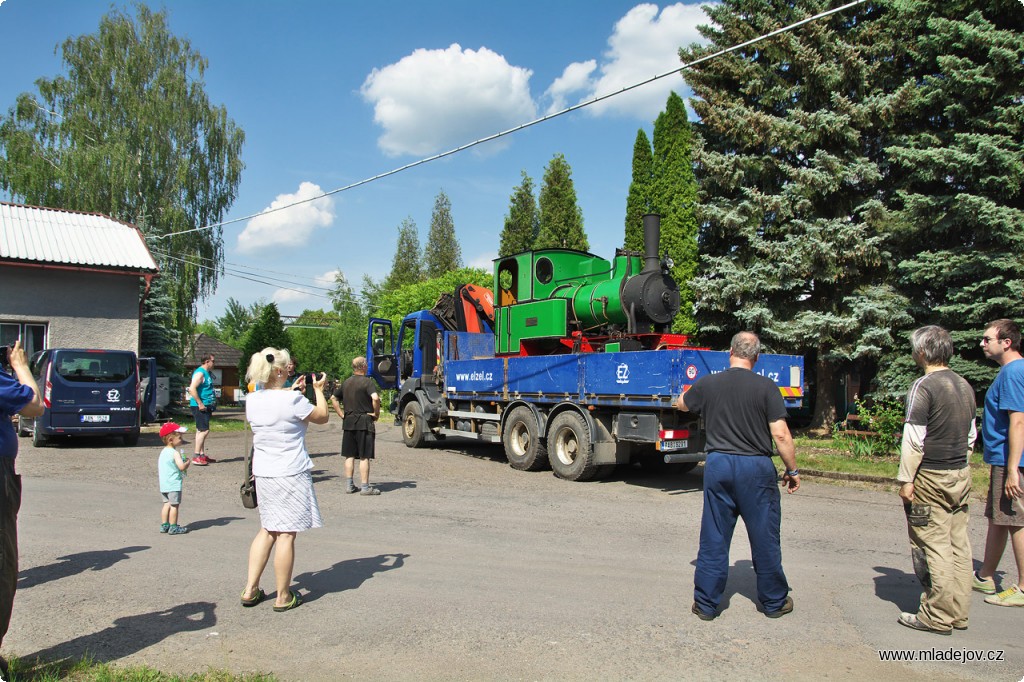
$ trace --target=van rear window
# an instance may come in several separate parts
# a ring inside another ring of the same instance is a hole
[[[86,382],[90,383],[107,382],[121,382],[135,375],[135,366],[130,355],[118,353],[87,353],[63,352],[58,354],[56,370],[61,377],[70,382]]]

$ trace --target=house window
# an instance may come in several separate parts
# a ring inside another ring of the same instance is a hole
[[[12,345],[20,338],[26,354],[30,357],[35,353],[46,348],[46,339],[47,325],[43,323],[34,323],[10,321],[2,321],[0,325],[0,346]]]

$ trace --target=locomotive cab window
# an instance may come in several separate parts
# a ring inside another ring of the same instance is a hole
[[[498,305],[503,306],[514,305],[518,299],[518,263],[513,259],[509,259],[499,263],[498,270],[499,300]]]
[[[550,283],[553,277],[553,266],[551,260],[546,257],[542,257],[537,260],[535,268],[535,274],[538,281],[543,284],[547,284]]]

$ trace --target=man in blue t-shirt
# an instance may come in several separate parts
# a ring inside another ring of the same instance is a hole
[[[202,357],[200,365],[193,373],[188,390],[190,407],[195,420],[196,434],[192,464],[199,466],[204,466],[215,461],[207,456],[205,450],[205,443],[210,427],[210,417],[216,407],[216,397],[213,378],[211,372],[214,366],[215,359],[212,354],[207,354]]]
[[[15,414],[25,417],[37,417],[43,414],[44,407],[38,387],[29,369],[25,352],[18,340],[13,346],[0,348],[0,362],[3,366],[0,370],[0,646],[9,626],[18,577],[17,515],[21,502],[21,481],[15,470],[15,461],[18,450],[18,439],[12,424],[12,418]],[[0,657],[0,673],[4,679],[9,679],[6,661]]]
[[[758,337],[751,332],[739,332],[731,341],[728,370],[700,378],[676,400],[678,410],[700,413],[705,423],[707,456],[704,468],[704,499],[699,548],[694,579],[694,602],[690,610],[703,621],[716,618],[728,576],[728,558],[731,541],[737,518],[742,518],[746,527],[756,574],[758,599],[766,616],[776,618],[792,612],[793,602],[782,566],[780,537],[781,505],[773,456],[773,443],[785,466],[783,480],[791,494],[801,486],[793,441],[786,420],[787,412],[778,387],[769,379],[753,372],[761,349]]]
[[[1006,318],[989,323],[981,340],[981,347],[986,357],[1000,365],[1000,370],[986,394],[983,422],[984,461],[990,465],[991,474],[985,514],[989,521],[983,564],[974,576],[972,589],[990,595],[984,602],[1002,606],[1024,606],[1024,493],[1021,486],[1021,456],[1024,449],[1024,357],[1021,353],[1021,333],[1017,324]],[[994,574],[1003,554],[1009,536],[1018,571],[1017,583],[997,593]]]

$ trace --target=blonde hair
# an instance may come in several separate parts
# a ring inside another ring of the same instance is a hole
[[[267,384],[274,369],[284,370],[291,359],[288,349],[276,349],[271,346],[255,353],[251,357],[246,374],[246,382],[254,384]]]

